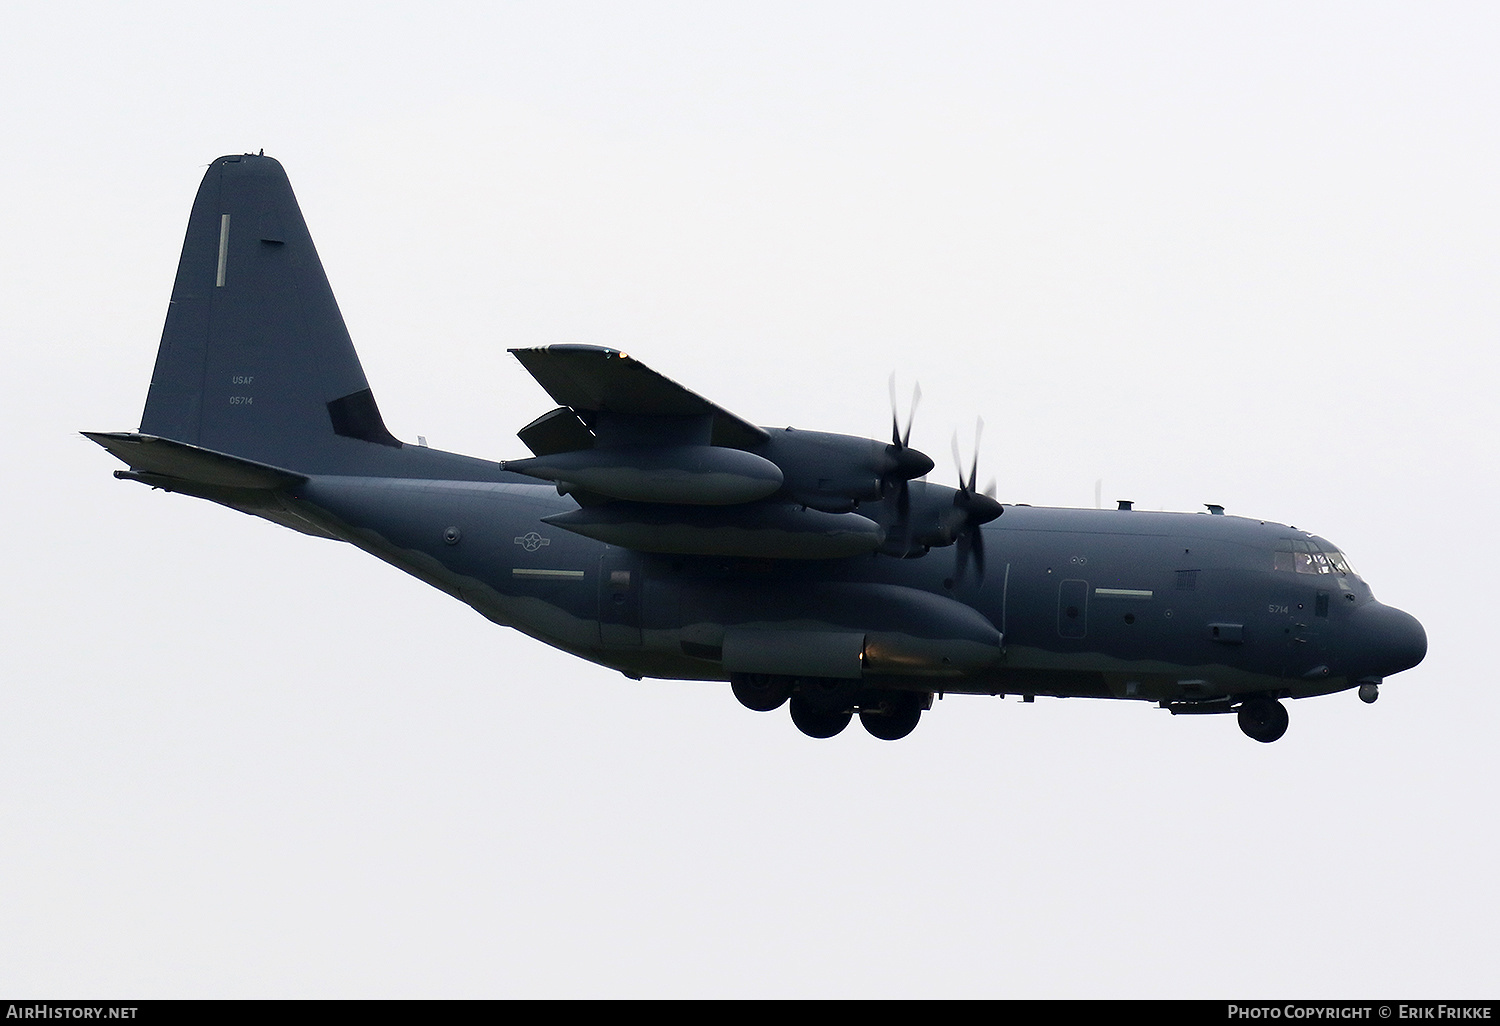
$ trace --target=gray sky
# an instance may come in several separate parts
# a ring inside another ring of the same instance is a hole
[[[262,5],[19,3],[1,11],[0,420],[9,443],[0,732],[0,993],[72,996],[481,996],[1494,997],[1497,957],[1493,621],[1497,336],[1500,332],[1500,16],[1492,4],[594,4]],[[1295,703],[1285,739],[1258,746],[1225,717],[1177,718],[1140,704],[948,698],[898,745],[853,730],[824,743],[738,706],[723,685],[628,680],[543,648],[358,552],[192,500],[112,480],[115,462],[75,433],[137,427],[193,191],[214,156],[263,148],[287,167],[387,422],[398,436],[493,459],[525,454],[513,432],[551,404],[504,348],[574,340],[617,346],[754,422],[884,436],[889,373],[924,388],[914,441],[948,468],[948,437],[986,419],[981,468],[1008,502],[1093,506],[1095,485],[1142,508],[1195,509],[1207,502],[1316,531],[1344,547],[1380,597],[1424,621],[1431,653],[1367,708],[1349,694]]]

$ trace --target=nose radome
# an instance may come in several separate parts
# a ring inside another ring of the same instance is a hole
[[[1416,666],[1424,659],[1427,649],[1427,636],[1420,622],[1412,615],[1394,607],[1374,603],[1358,611],[1357,617],[1360,627],[1365,658],[1375,669],[1375,676],[1387,676]]]

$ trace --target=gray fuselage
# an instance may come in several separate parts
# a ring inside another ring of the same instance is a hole
[[[953,556],[945,549],[907,560],[876,554],[833,560],[784,560],[652,555],[603,544],[542,523],[544,517],[575,507],[550,486],[500,472],[492,482],[315,476],[294,494],[301,515],[469,604],[489,619],[632,677],[726,680],[725,632],[749,629],[812,641],[837,633],[903,630],[916,641],[985,644],[965,617],[944,613],[966,607],[993,625],[999,643],[992,655],[865,667],[861,675],[884,686],[951,692],[1132,698],[1162,702],[1203,702],[1260,692],[1301,698],[1341,690],[1414,666],[1425,652],[1426,638],[1415,618],[1377,602],[1362,578],[1327,562],[1288,566],[1293,544],[1336,553],[1325,541],[1283,525],[1230,516],[1007,506],[1004,516],[983,528],[990,561],[986,577],[955,580]]]

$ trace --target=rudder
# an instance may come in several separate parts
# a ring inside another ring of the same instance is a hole
[[[280,467],[309,472],[338,472],[361,442],[400,448],[384,425],[288,179],[279,161],[250,154],[218,158],[206,173],[193,206],[140,431]]]

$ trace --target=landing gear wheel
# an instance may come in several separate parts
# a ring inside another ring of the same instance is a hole
[[[852,711],[847,708],[837,711],[831,711],[815,702],[811,702],[800,693],[791,697],[789,708],[793,723],[805,735],[816,738],[830,738],[841,732],[852,719]]]
[[[1283,705],[1278,701],[1269,697],[1259,696],[1244,700],[1238,711],[1238,722],[1241,729],[1250,738],[1263,743],[1271,743],[1282,737],[1288,728],[1289,716]]]
[[[731,678],[731,688],[736,699],[749,710],[764,712],[775,710],[787,701],[790,691],[791,679],[762,674],[733,674]]]
[[[860,679],[826,678],[816,678],[808,677],[799,679],[796,686],[796,698],[800,698],[809,709],[816,709],[828,712],[841,712],[851,708],[862,686]]]
[[[920,720],[924,704],[922,695],[916,692],[891,691],[881,693],[867,702],[861,702],[860,719],[865,730],[876,738],[892,741],[904,738],[914,730]]]

